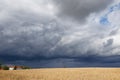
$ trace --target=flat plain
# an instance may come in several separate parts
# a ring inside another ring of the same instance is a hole
[[[18,70],[8,71],[0,70],[0,80],[120,80],[120,68],[51,68],[47,69],[47,68],[45,69],[38,69],[22,70]]]

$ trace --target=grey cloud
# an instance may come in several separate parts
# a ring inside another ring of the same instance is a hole
[[[86,18],[92,13],[97,13],[105,9],[113,0],[91,0],[93,1],[85,0],[63,0],[65,1],[57,0],[53,0],[56,5],[58,9],[58,14],[57,15],[64,18],[64,17],[71,18],[80,22],[85,22]]]
[[[114,29],[116,30],[112,30],[109,35],[111,36],[116,35],[119,30],[120,29]]]
[[[52,56],[77,56],[89,54],[102,54],[98,48],[102,45],[96,44],[97,40],[101,40],[100,37],[106,35],[106,30],[103,30],[107,28],[104,28],[96,27],[96,25],[89,25],[89,26],[85,28],[81,27],[76,30],[77,27],[73,27],[76,25],[68,25],[64,22],[59,22],[59,19],[50,15],[46,14],[44,14],[38,11],[34,11],[34,6],[37,5],[36,8],[39,8],[38,4],[31,0],[30,2],[26,0],[24,4],[24,1],[20,1],[20,4],[23,3],[23,5],[14,5],[13,7],[11,3],[1,6],[10,6],[4,10],[6,13],[8,12],[9,14],[3,14],[6,16],[0,16],[0,21],[1,19],[0,26],[0,44],[1,42],[0,49],[1,54],[6,54],[28,56],[32,56],[36,55],[43,56],[51,57]],[[74,9],[74,6],[78,7],[74,12],[78,11],[83,10],[84,11],[81,7],[85,7],[85,15],[82,15],[84,18],[88,16],[85,16],[90,14],[90,13],[99,11],[103,9],[98,4],[98,3],[105,4],[103,5],[105,9],[105,5],[106,4],[112,1],[106,2],[108,1],[93,1],[95,2],[87,1],[76,1],[78,0],[72,1],[71,0],[69,1],[67,0],[59,3],[58,6],[58,8],[60,4],[61,9],[60,7],[61,13],[62,11],[62,6],[66,8],[66,9],[70,9],[70,13],[72,11],[71,8],[72,6]],[[31,4],[32,8],[31,6],[30,9],[24,5],[28,3]],[[76,16],[70,14],[71,17],[76,17],[80,15],[76,14],[75,13]],[[92,8],[97,4],[100,8]],[[109,40],[105,45],[111,44],[111,42]],[[91,9],[92,10],[88,10],[88,7]],[[101,32],[99,32],[99,29],[101,29]],[[89,5],[87,6],[89,7],[85,6],[84,5]],[[74,4],[70,6],[70,4]],[[14,3],[18,4],[17,2]],[[83,5],[82,5],[83,3],[85,4]],[[17,8],[14,7],[17,6]],[[78,25],[81,26],[83,25]],[[65,43],[68,42],[67,44]],[[25,55],[28,54],[30,55]],[[67,25],[67,29],[66,27]],[[97,49],[96,47],[97,45]]]
[[[114,41],[114,39],[108,39],[106,43],[104,43],[104,47],[107,47],[112,45]]]
[[[49,49],[56,45],[60,40],[63,34],[63,29],[61,27],[62,25],[54,18],[48,15],[39,14],[39,15],[35,12],[33,12],[30,10],[27,11],[21,8],[17,10],[13,8],[12,10],[10,6],[10,9],[6,9],[5,11],[9,13],[8,17],[6,18],[0,15],[0,20],[3,17],[3,20],[0,21],[0,45],[0,54],[4,54],[8,55],[9,54],[13,55],[28,56],[33,56],[37,54],[38,55],[44,55],[46,56],[49,51]],[[42,54],[45,53],[47,54]],[[27,55],[28,54],[30,55]]]

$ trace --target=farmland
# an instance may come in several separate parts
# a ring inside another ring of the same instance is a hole
[[[8,71],[0,70],[0,80],[119,80],[120,78],[120,69],[118,68],[52,68],[50,69],[38,69],[24,70],[20,70]]]

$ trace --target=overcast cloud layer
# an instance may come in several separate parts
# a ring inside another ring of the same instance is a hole
[[[58,10],[59,8],[58,13],[58,15],[64,17],[73,18],[71,19],[78,20],[80,22],[81,20],[82,23],[86,21],[85,20],[89,15],[93,13],[97,13],[105,9],[113,0],[108,1],[110,0],[101,0],[103,1],[99,0],[91,0],[93,1],[87,0],[73,0],[75,1],[71,0],[63,0],[65,1],[57,0],[52,0],[56,3]]]
[[[120,24],[119,21],[120,17],[119,12],[120,14],[120,7],[119,0],[91,0],[93,1],[85,0],[63,0],[65,1],[57,0],[22,0],[18,1],[14,0],[1,0],[0,3],[0,58],[1,60],[6,62],[7,63],[11,63],[15,64],[17,63],[22,64],[26,64],[30,61],[36,64],[34,67],[63,67],[64,65],[62,64],[69,64],[65,66],[68,66],[74,67],[77,66],[99,66],[103,63],[106,64],[102,66],[112,66],[114,61],[114,65],[119,66],[120,66],[119,60],[120,50],[120,35],[119,37],[120,31],[120,27],[119,29]],[[47,62],[55,64],[51,66]],[[95,63],[91,65],[90,64],[90,63]],[[32,64],[27,64],[30,65]]]

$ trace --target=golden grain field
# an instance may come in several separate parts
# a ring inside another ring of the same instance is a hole
[[[55,68],[51,69],[38,69],[24,70],[8,71],[6,71],[0,70],[0,80],[120,80],[120,68],[60,68],[56,69],[58,68]]]

